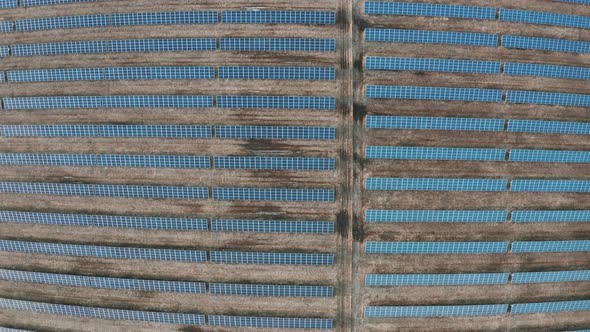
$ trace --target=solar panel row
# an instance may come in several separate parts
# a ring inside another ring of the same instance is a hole
[[[509,252],[509,242],[376,242],[370,241],[366,243],[365,252],[368,254],[474,254],[497,253],[537,253],[560,252],[575,252],[590,251],[590,240],[575,240],[571,241],[522,241],[512,242],[512,246]]]
[[[549,313],[561,312],[568,311],[585,311],[590,310],[590,300],[582,300],[578,301],[570,301],[550,302],[534,303],[512,304],[511,307],[511,314]]]
[[[462,223],[467,222],[471,223],[476,222],[507,222],[509,214],[508,211],[496,210],[374,210],[370,209],[365,211],[365,222],[400,222],[404,223],[411,222],[457,222]],[[512,222],[590,222],[590,210],[523,210],[519,211],[513,211],[510,213]]]
[[[546,210],[531,210],[527,211],[512,211],[512,221],[515,222],[590,222],[590,210],[552,210],[554,211]]]
[[[209,287],[211,294],[222,295],[256,296],[290,297],[333,297],[334,288],[326,286],[306,286],[284,285],[270,285],[248,284],[211,283],[210,282]]]
[[[496,20],[496,8],[491,8],[455,5],[420,3],[400,2],[383,2],[365,1],[365,14],[390,15],[402,15],[423,16],[446,17],[474,19],[491,20]]]
[[[96,2],[105,1],[103,0],[20,0],[20,6],[25,7],[39,6],[43,6],[61,4],[81,3],[90,2]]]
[[[500,9],[500,15],[499,17],[501,21],[505,21],[536,24],[560,26],[590,29],[590,17],[544,12],[540,12],[524,10],[506,9]]]
[[[0,21],[0,32],[10,32],[14,31],[14,26],[13,22],[9,21]]]
[[[298,157],[294,158],[282,157],[253,157],[231,156],[227,156],[223,157],[214,157],[214,167],[222,169],[249,169],[272,170],[335,170],[335,159],[331,158],[308,158]]]
[[[333,329],[333,320],[329,319],[309,318],[290,318],[268,317],[252,317],[236,316],[214,315],[208,315],[208,325],[213,326],[242,327],[269,328],[292,329]]]
[[[211,231],[244,231],[248,232],[287,233],[308,233],[329,234],[334,233],[334,222],[308,221],[302,221],[260,220],[247,220],[225,219],[212,219],[211,224]]]
[[[240,11],[221,11],[222,23],[239,24],[306,24],[331,25],[336,23],[336,12],[314,11],[279,11],[257,10],[242,10]]]
[[[19,7],[18,6],[18,0],[0,0],[0,9],[15,8]]]
[[[334,202],[335,198],[335,190],[319,189],[288,189],[266,188],[228,188],[214,187],[212,190],[214,200],[226,200],[233,201],[237,200],[260,201],[305,201],[328,202]]]

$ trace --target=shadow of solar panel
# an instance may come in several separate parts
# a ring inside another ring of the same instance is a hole
[[[590,300],[582,300],[578,301],[571,301],[549,302],[533,303],[511,304],[511,314],[549,313],[561,312],[570,311],[585,311],[590,310]]]
[[[548,210],[531,210],[527,211],[512,211],[512,222],[590,222],[590,210],[556,210],[552,211]]]
[[[540,272],[521,272],[512,274],[512,283],[522,284],[523,283],[541,283],[564,282],[590,281],[590,270],[577,270],[573,271],[562,271]]]
[[[501,45],[507,48],[540,50],[560,52],[586,53],[590,53],[590,42],[573,40],[532,37],[519,36],[503,35],[501,39]]]
[[[365,31],[365,40],[371,42],[388,42],[411,43],[424,43],[439,44],[464,45],[494,47],[498,46],[498,36],[493,34],[476,33],[456,32],[435,31],[421,30],[393,29],[387,29],[367,28]]]
[[[390,190],[395,191],[402,190],[425,191],[506,191],[507,181],[502,179],[460,179],[438,178],[366,178],[366,190]]]
[[[288,189],[266,188],[229,188],[213,187],[213,200],[240,200],[263,201],[306,201],[329,202],[333,202],[335,198],[335,190],[315,189]]]
[[[4,46],[0,45],[0,57],[8,57],[10,54],[10,48],[8,46]]]
[[[365,286],[433,286],[456,285],[478,285],[507,284],[510,273],[481,273],[479,274],[370,274],[366,275]]]
[[[590,192],[590,181],[578,180],[511,180],[511,187],[510,191],[517,192],[568,192],[572,193],[579,192],[579,193]]]
[[[187,314],[145,311],[138,311],[92,307],[86,307],[48,303],[24,301],[10,299],[0,298],[0,308],[43,313],[57,315],[94,318],[114,320],[123,320],[142,321],[162,323],[182,324],[191,325],[205,325],[205,316],[198,314]]]
[[[499,17],[501,21],[505,21],[526,23],[559,26],[590,29],[590,17],[544,12],[530,11],[526,10],[504,9],[500,9],[500,15]]]
[[[202,219],[171,218],[151,217],[125,216],[101,215],[71,214],[46,213],[13,211],[0,211],[0,222],[30,223],[34,224],[55,225],[83,226],[106,227],[131,228],[161,229],[172,230],[200,230],[204,231],[208,230],[208,219]]]
[[[523,162],[544,162],[567,163],[590,163],[590,152],[582,151],[569,151],[547,150],[536,150],[516,149],[510,150],[510,161]]]
[[[313,140],[335,140],[335,128],[321,127],[298,127],[276,126],[215,126],[215,138],[222,138],[245,139],[290,139]]]
[[[450,317],[473,316],[491,316],[506,315],[508,308],[508,304],[497,304],[493,305],[464,305],[442,306],[367,306],[365,309],[365,318],[385,318],[408,317]]]
[[[499,210],[366,210],[365,222],[400,222],[404,223],[411,222],[445,222],[462,223],[466,222],[470,223],[479,222],[505,222],[507,219],[508,212]]]
[[[239,284],[217,283],[210,283],[209,286],[211,294],[222,295],[256,296],[277,297],[333,297],[333,287],[323,286],[307,286],[285,285],[274,285],[252,284]]]
[[[463,60],[438,59],[428,58],[410,58],[388,57],[377,57],[369,56],[365,58],[365,68],[368,70],[385,70],[408,71],[423,71],[442,72],[465,73],[500,74],[501,62]]]
[[[246,264],[283,265],[334,265],[334,254],[318,254],[296,253],[278,253],[256,252],[240,252],[218,251],[210,251],[211,263]]]
[[[391,86],[367,85],[365,94],[367,98],[403,99],[432,100],[465,101],[498,102],[502,102],[502,90],[484,89],[451,88],[433,87],[399,86]]]
[[[557,78],[571,79],[590,80],[590,68],[581,67],[549,65],[526,63],[504,63],[504,74],[508,75],[529,76],[533,76]]]
[[[518,91],[508,90],[506,100],[508,103],[554,105],[567,106],[590,107],[590,95],[545,92],[531,91]]]
[[[315,24],[320,25],[335,24],[336,20],[336,12],[306,11],[279,11],[257,10],[243,10],[241,11],[222,11],[222,23],[255,24]]]
[[[248,169],[271,170],[334,170],[335,166],[335,159],[331,158],[307,158],[297,157],[293,158],[287,157],[253,157],[231,156],[224,156],[222,157],[214,157],[214,162],[215,168],[222,169]],[[2,154],[0,154],[0,163],[1,159]]]
[[[151,137],[174,138],[212,138],[212,128],[209,126],[156,125],[11,125],[9,126],[0,126],[0,133],[2,136],[15,137]]]
[[[547,133],[562,134],[577,134],[581,135],[590,134],[590,123],[580,122],[567,122],[551,121],[529,120],[509,120],[508,131],[513,132]]]
[[[512,253],[532,253],[555,252],[577,252],[590,251],[590,240],[574,240],[572,241],[540,241],[516,242],[512,243]]]
[[[458,18],[475,19],[492,20],[496,20],[496,8],[477,7],[456,5],[434,4],[420,3],[398,2],[381,2],[365,1],[365,14],[390,15],[432,16],[437,17],[445,17]]]
[[[411,129],[434,130],[447,130],[470,131],[503,131],[505,120],[500,119],[457,118],[431,117],[388,116],[382,116],[368,115],[366,122],[366,128],[375,129]]]
[[[0,269],[0,280],[4,280],[35,283],[80,287],[87,287],[111,289],[123,289],[139,291],[162,292],[190,293],[199,294],[207,292],[206,284],[199,282],[184,282],[156,280],[97,277],[46,273],[12,270]]]
[[[334,52],[336,47],[336,43],[335,39],[315,39],[293,38],[220,38],[220,49],[226,51],[296,51],[319,52]]]
[[[13,32],[14,30],[14,23],[11,21],[0,21],[0,32]]]
[[[17,8],[18,4],[18,0],[0,0],[0,8]]]
[[[461,160],[494,161],[504,161],[506,149],[491,149],[469,148],[440,148],[418,147],[402,147],[380,146],[368,146],[366,149],[366,159],[393,159],[426,160]]]
[[[260,67],[238,66],[220,66],[218,69],[218,74],[220,79],[239,79],[262,80],[335,80],[336,72],[335,68],[323,67]]]
[[[334,222],[308,221],[293,221],[271,220],[246,220],[224,219],[212,219],[211,224],[211,231],[233,231],[256,232],[279,233],[307,233],[330,234],[334,233]]]
[[[495,253],[506,253],[508,249],[508,242],[366,242],[365,252],[371,254],[472,254]]]
[[[330,110],[335,110],[335,97],[314,97],[292,96],[217,96],[217,107],[222,108],[251,108],[274,109],[307,109]]]
[[[333,320],[329,319],[305,318],[290,318],[268,317],[257,317],[235,316],[208,315],[208,325],[213,326],[242,327],[271,328],[292,329],[333,329]]]

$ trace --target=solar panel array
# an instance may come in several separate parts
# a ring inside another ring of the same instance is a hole
[[[440,306],[367,306],[365,309],[365,318],[377,318],[410,317],[450,317],[473,316],[492,316],[505,315],[508,310],[508,304],[496,304],[492,305],[462,305]]]
[[[586,29],[590,29],[590,17],[543,12],[530,11],[526,10],[504,9],[500,9],[499,19],[502,21],[548,25],[561,26]]]
[[[521,272],[512,274],[512,283],[538,283],[561,282],[589,281],[590,281],[590,270],[580,270],[578,271],[561,271],[539,272]]]
[[[0,0],[0,8],[4,9],[9,8],[16,8],[18,5],[18,0]]]
[[[211,262],[216,263],[241,264],[265,264],[298,265],[334,265],[334,254],[316,254],[294,253],[279,253],[257,252],[241,252],[219,251],[210,251],[210,258]]]
[[[365,68],[368,70],[387,70],[410,71],[427,71],[442,72],[465,73],[500,74],[501,70],[501,62],[466,60],[439,59],[427,58],[411,58],[389,57],[381,57],[367,56],[365,59]]]
[[[138,167],[161,168],[211,168],[209,156],[183,156],[161,155],[108,155],[86,154],[37,154],[25,153],[21,154],[13,153],[0,153],[0,164],[17,165],[49,165],[72,166],[91,166],[114,167]]]
[[[217,107],[222,108],[251,108],[274,109],[307,109],[330,110],[335,110],[335,97],[315,97],[293,96],[217,96]]]
[[[473,19],[492,20],[496,20],[496,8],[491,8],[455,5],[420,3],[400,2],[381,2],[365,1],[365,14],[390,15],[401,15],[424,16],[447,17]]]
[[[590,192],[590,181],[584,180],[511,180],[511,191],[520,192],[568,192],[572,193],[577,192],[583,193]]]
[[[334,140],[336,136],[335,128],[317,127],[298,127],[276,126],[214,126],[215,137],[219,138],[238,139],[287,139],[310,140]]]
[[[365,40],[371,42],[388,42],[411,43],[422,43],[477,46],[498,47],[498,36],[493,34],[458,32],[418,30],[393,29],[367,28],[365,31]]]
[[[306,11],[275,11],[245,10],[237,11],[221,11],[222,23],[239,24],[305,24],[328,25],[336,24],[336,12]]]
[[[506,150],[502,149],[461,148],[441,148],[419,147],[401,147],[379,146],[368,146],[366,149],[366,158],[371,159],[400,159],[423,160],[467,160],[490,161],[504,161]]]
[[[532,210],[526,211],[512,211],[512,222],[590,222],[590,210]]]
[[[567,106],[590,107],[590,95],[545,92],[529,91],[515,91],[509,90],[507,93],[506,101],[510,103],[527,104],[557,105]]]
[[[590,152],[584,151],[571,151],[549,150],[538,150],[516,149],[510,150],[510,161],[533,162],[546,162],[569,163],[590,163]]]
[[[295,38],[220,38],[220,50],[227,51],[273,51],[284,52],[288,51],[297,52],[334,52],[336,49],[336,43],[335,39],[317,39]]]
[[[590,80],[590,68],[569,66],[548,65],[531,63],[510,63],[504,63],[503,73],[508,75],[529,76],[534,76],[558,78],[571,79]]]
[[[331,158],[309,158],[297,157],[293,158],[285,157],[254,157],[232,156],[225,156],[223,157],[214,157],[214,162],[215,168],[226,169],[249,169],[272,170],[335,170],[335,159]]]
[[[334,288],[327,286],[306,286],[284,285],[268,285],[246,284],[211,283],[209,285],[211,294],[224,295],[255,296],[289,297],[334,297]]]
[[[439,178],[366,178],[366,190],[397,190],[430,191],[505,191],[507,186],[507,181],[500,179],[461,179]]]
[[[582,300],[578,301],[571,301],[549,302],[533,303],[511,304],[511,314],[549,313],[561,312],[568,311],[585,311],[590,310],[590,300]]]
[[[95,2],[106,1],[104,0],[20,0],[20,4],[22,7],[43,6],[61,4],[82,3],[91,2]]]
[[[9,110],[36,109],[87,109],[110,108],[200,108],[213,107],[213,96],[167,95],[139,95],[131,96],[127,96],[66,96],[44,97],[25,97],[3,98],[4,109]]]
[[[14,30],[14,26],[13,22],[9,21],[0,21],[0,32],[11,32]]]
[[[368,241],[365,250],[367,254],[472,254],[495,253],[508,253],[508,242],[378,242]]]
[[[509,279],[509,273],[478,273],[474,274],[366,274],[365,286],[431,286],[454,285],[478,285],[501,284],[507,284]]]
[[[508,132],[544,133],[557,134],[567,134],[590,135],[590,122],[575,122],[553,121],[531,120],[510,120],[508,123]]]
[[[411,222],[499,222],[504,222],[507,220],[508,212],[499,210],[372,210],[366,210],[365,218],[366,222],[400,222],[404,223]]]
[[[309,318],[290,318],[268,317],[227,316],[222,315],[208,315],[208,325],[213,326],[240,327],[271,328],[284,329],[332,329],[333,325],[333,320],[329,319]]]
[[[575,252],[590,251],[590,240],[574,240],[570,241],[540,241],[516,242],[512,243],[512,252],[515,253],[559,252]]]
[[[220,66],[218,70],[219,79],[237,79],[260,80],[335,80],[336,76],[336,72],[335,68],[323,67],[295,67],[257,66]]]
[[[440,100],[463,101],[498,102],[502,102],[502,90],[484,89],[453,88],[433,87],[403,86],[392,86],[368,85],[366,88],[366,98],[373,98],[398,99]]]
[[[366,127],[372,129],[411,129],[434,130],[480,131],[503,131],[505,122],[503,119],[489,119],[467,118],[424,117],[400,116],[386,116],[368,115],[366,121]],[[590,134],[590,124],[588,129]]]
[[[329,234],[334,233],[334,222],[306,221],[294,221],[272,220],[247,220],[225,219],[212,219],[211,224],[211,231],[237,231],[254,232],[277,233],[308,233]]]
[[[227,200],[231,201],[238,200],[250,200],[257,201],[261,200],[276,201],[306,201],[329,202],[334,202],[335,198],[335,191],[326,189],[288,189],[266,188],[231,188],[213,187],[213,200]]]
[[[534,37],[503,35],[502,38],[502,46],[506,48],[521,49],[537,50],[561,52],[586,53],[590,53],[590,42],[571,40],[550,38]]]

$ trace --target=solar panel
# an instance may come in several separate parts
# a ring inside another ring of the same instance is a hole
[[[493,34],[458,32],[418,30],[392,29],[387,29],[367,28],[365,31],[365,40],[371,42],[388,42],[411,43],[424,43],[439,44],[462,45],[498,47],[498,36]]]
[[[209,199],[208,187],[156,186],[124,185],[73,184],[65,183],[38,183],[16,182],[0,182],[0,192],[6,193],[25,194],[57,195],[76,196],[126,197],[141,198],[164,198],[187,199]]]
[[[81,3],[92,2],[96,2],[105,1],[103,0],[20,0],[21,1],[20,3],[22,7],[40,6],[53,5],[60,4]]]
[[[306,109],[329,110],[335,110],[335,97],[314,97],[292,96],[217,96],[217,107],[222,108],[250,108],[273,109]]]
[[[367,306],[365,309],[365,318],[385,318],[408,317],[450,317],[473,316],[491,316],[506,315],[508,308],[508,304],[497,304],[493,305],[462,305],[440,306]]]
[[[512,243],[512,253],[531,253],[554,252],[575,252],[590,251],[590,240],[573,240],[571,241],[528,241],[516,242]]]
[[[504,161],[506,152],[506,149],[492,149],[470,148],[445,148],[423,147],[403,147],[381,146],[368,146],[366,149],[366,158],[371,159],[391,159],[430,160],[467,160],[490,161]]]
[[[567,3],[582,4],[590,4],[590,0],[553,0],[555,1]]]
[[[373,129],[377,128],[386,129],[412,129],[435,130],[447,130],[470,131],[503,131],[505,121],[501,119],[458,118],[432,117],[387,116],[368,115],[366,122],[366,127]]]
[[[533,37],[503,35],[502,38],[502,46],[507,48],[540,50],[562,52],[585,53],[590,53],[590,42],[573,40],[560,39]]]
[[[512,211],[512,222],[590,222],[590,210],[557,210],[553,211],[547,210],[531,210],[527,211]]]
[[[211,294],[220,295],[258,296],[275,297],[333,297],[333,287],[325,286],[306,286],[284,285],[243,284],[213,283],[210,283],[209,286]]]
[[[194,108],[213,107],[213,96],[158,95],[151,96],[145,95],[143,96],[69,96],[47,97],[28,97],[4,98],[4,109],[10,110],[29,109],[85,109],[108,108]]]
[[[201,282],[185,282],[157,280],[134,279],[114,278],[61,274],[45,273],[0,269],[0,280],[47,284],[56,285],[80,287],[87,287],[113,289],[124,289],[138,291],[165,292],[188,293],[193,293],[198,294],[207,292],[206,284]]]
[[[213,326],[242,327],[271,328],[276,328],[285,329],[289,328],[306,329],[333,329],[333,320],[329,319],[309,318],[291,318],[269,317],[257,317],[235,316],[208,315],[208,325]]]
[[[511,304],[511,314],[549,313],[561,312],[568,311],[583,311],[590,310],[590,300],[582,300],[578,301],[571,301],[549,302],[533,303]]]
[[[208,230],[208,219],[202,219],[173,218],[151,217],[129,216],[101,215],[71,214],[7,211],[2,210],[0,213],[0,222],[9,222],[54,225],[84,226],[105,227],[132,228],[158,229],[171,230],[185,230],[204,231]]]
[[[245,139],[290,139],[313,140],[335,140],[335,128],[321,127],[298,127],[276,126],[215,126],[215,138],[222,138]]]
[[[0,327],[0,332],[34,332],[31,330],[17,329],[2,327]],[[1,3],[0,5],[1,6]],[[3,7],[0,7],[1,8]]]
[[[512,283],[540,283],[563,282],[590,281],[590,270],[579,270],[575,271],[561,271],[539,272],[520,272],[512,274]]]
[[[9,8],[17,8],[18,4],[18,0],[0,0],[0,8],[4,9]]]
[[[538,150],[516,149],[510,150],[510,161],[523,162],[546,162],[569,163],[590,163],[590,152],[584,151],[571,151],[549,150]]]
[[[580,134],[578,135],[590,134],[590,123],[578,122],[543,121],[537,120],[509,120],[508,131],[511,132],[546,133],[563,134]]]
[[[11,21],[0,21],[0,32],[13,32],[14,30],[14,23]]]
[[[366,243],[366,253],[371,254],[472,254],[495,253],[506,253],[508,249],[508,242],[374,242],[370,241]]]
[[[336,12],[306,11],[279,11],[257,10],[244,10],[240,11],[222,11],[222,23],[253,24],[315,24],[319,25],[334,24],[336,23]]]
[[[249,169],[272,170],[335,170],[335,159],[331,158],[327,158],[277,157],[254,157],[232,156],[221,156],[219,157],[214,157],[214,162],[215,168],[224,169]],[[0,155],[0,162],[1,160],[1,154]]]
[[[511,180],[511,191],[516,192],[568,192],[572,193],[579,192],[581,193],[590,192],[590,181],[578,180]]]
[[[508,284],[509,273],[481,273],[477,274],[366,274],[365,286],[434,286],[457,285],[479,285],[504,284]]]
[[[493,102],[502,102],[502,90],[484,89],[453,88],[433,87],[399,86],[367,85],[365,94],[367,98],[405,99],[430,100],[466,101]]]
[[[366,190],[406,190],[429,191],[506,191],[507,181],[502,179],[462,179],[440,178],[366,178]]]
[[[2,136],[15,137],[151,137],[174,138],[212,138],[212,128],[209,126],[157,125],[9,125],[7,126],[0,126],[0,133]]]
[[[470,222],[505,222],[507,219],[508,212],[499,210],[366,210],[365,221],[368,222],[429,222]]]
[[[89,81],[102,80],[104,79],[103,68],[78,68],[74,69],[58,69],[36,70],[27,70],[7,71],[7,80],[12,83],[25,82],[36,82],[59,81]]]
[[[293,38],[220,38],[220,49],[224,51],[291,51],[314,52],[334,52],[336,49],[336,43],[335,39],[315,39]]]
[[[70,166],[92,166],[115,167],[137,167],[160,168],[210,168],[210,162],[209,157],[203,156],[183,156],[161,155],[107,155],[85,154],[37,154],[21,153],[23,154],[0,153],[0,164],[19,165],[47,165]]]
[[[334,222],[308,221],[294,221],[272,220],[246,220],[224,219],[212,219],[211,224],[211,231],[233,231],[276,233],[306,233],[329,234],[334,233]]]
[[[328,202],[333,202],[335,198],[335,190],[317,189],[297,189],[263,188],[231,188],[213,187],[213,200],[227,200],[231,201],[236,200],[267,201],[305,201]]]
[[[424,58],[379,57],[369,56],[365,58],[365,68],[368,70],[384,70],[407,71],[424,71],[441,72],[464,73],[499,74],[500,72],[501,63],[488,61],[460,60]]]
[[[185,250],[144,248],[122,247],[115,247],[67,244],[55,243],[32,242],[0,240],[0,251],[16,252],[36,254],[61,255],[84,257],[92,257],[122,259],[162,260],[169,261],[200,262],[207,262],[207,251]]]
[[[533,91],[518,91],[508,90],[506,100],[508,103],[554,105],[567,106],[590,107],[590,95],[560,93],[556,93]]]
[[[430,16],[473,19],[496,20],[496,8],[491,8],[453,5],[420,3],[398,2],[383,2],[365,1],[365,14],[392,15]]]
[[[87,307],[57,304],[50,303],[34,302],[0,298],[0,308],[43,313],[56,315],[60,315],[80,317],[87,317],[114,320],[124,320],[179,324],[194,325],[205,325],[205,316],[198,314],[188,314],[161,312],[145,311],[138,311],[92,307]]]
[[[499,17],[501,21],[505,21],[536,24],[560,26],[590,29],[590,17],[544,12],[530,11],[526,10],[504,9],[500,9],[500,15]]]
[[[529,76],[533,76],[557,78],[571,79],[590,80],[590,68],[581,67],[565,66],[548,65],[528,63],[504,63],[504,74],[508,75]]]
[[[212,263],[242,264],[289,265],[334,265],[334,254],[319,254],[297,253],[282,253],[250,252],[210,251]]]
[[[220,79],[237,79],[260,80],[335,80],[336,74],[335,68],[325,67],[265,67],[237,66],[220,66],[218,69],[218,74]]]
[[[10,54],[10,48],[8,46],[4,46],[0,45],[0,57],[8,57]]]

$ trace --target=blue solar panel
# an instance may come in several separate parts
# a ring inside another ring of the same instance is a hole
[[[249,169],[272,170],[335,170],[335,159],[331,158],[305,158],[297,157],[293,158],[285,157],[253,157],[231,156],[225,156],[223,157],[214,157],[214,162],[215,168],[226,169]],[[1,159],[2,154],[0,154],[0,163]]]
[[[242,327],[269,328],[288,329],[333,329],[333,320],[329,319],[309,318],[291,318],[269,317],[256,317],[234,316],[208,315],[208,325],[213,326]]]
[[[551,313],[569,311],[585,311],[590,310],[590,300],[581,300],[579,301],[572,301],[550,302],[534,303],[512,304],[511,307],[511,314],[520,314],[543,313]]]
[[[502,46],[507,48],[540,50],[562,52],[585,53],[590,53],[590,42],[573,40],[532,37],[518,36],[502,35]]]
[[[71,166],[94,166],[117,167],[141,167],[164,168],[210,168],[210,162],[209,157],[201,156],[182,156],[160,155],[106,155],[84,154],[30,154],[26,153],[20,154],[10,154],[0,153],[0,164],[19,165],[48,165]]]
[[[573,151],[551,150],[536,150],[516,149],[510,150],[510,161],[523,162],[547,162],[570,163],[590,163],[590,152],[584,151]]]
[[[573,252],[590,251],[590,240],[573,240],[571,241],[539,241],[517,242],[512,243],[512,253],[532,253],[555,252]]]
[[[540,272],[521,272],[512,274],[512,283],[540,283],[563,282],[590,281],[590,270],[578,270],[574,271],[562,271]]]
[[[4,8],[2,9],[9,8],[17,8],[18,4],[18,0],[0,0],[0,8]]]
[[[366,190],[407,190],[430,191],[506,191],[507,180],[499,179],[462,179],[440,178],[366,178]]]
[[[272,220],[246,220],[224,219],[212,219],[211,224],[211,231],[235,231],[256,232],[279,233],[306,233],[329,234],[334,233],[334,222],[308,221],[294,221]]]
[[[171,95],[159,95],[151,96],[145,95],[143,96],[70,96],[48,97],[30,97],[4,98],[4,108],[8,110],[29,109],[84,109],[107,108],[194,108],[213,107],[213,96],[193,96]]]
[[[2,182],[0,182],[0,192],[6,193],[25,194],[57,195],[76,196],[126,197],[143,198],[164,198],[187,199],[209,199],[208,187],[190,187],[168,186],[149,186],[127,185],[109,185],[87,184],[51,183]]]
[[[151,137],[174,138],[212,138],[212,128],[209,126],[158,125],[11,125],[9,126],[0,126],[0,133],[2,136],[15,137],[114,137]]]
[[[366,98],[402,99],[435,100],[464,101],[497,102],[501,102],[503,90],[483,89],[453,88],[435,87],[400,86],[391,86],[369,85],[366,88]]]
[[[365,286],[432,286],[455,285],[476,285],[499,284],[508,284],[509,273],[481,273],[479,274],[367,274],[365,281]]]
[[[503,131],[505,120],[500,119],[457,118],[431,117],[386,116],[381,116],[367,115],[366,128],[397,129],[412,129],[435,130],[447,130],[470,131]]]
[[[31,330],[17,329],[2,327],[0,327],[0,332],[34,332]]]
[[[336,49],[336,43],[335,39],[315,39],[293,38],[220,38],[220,49],[224,51],[297,51],[320,52],[334,52]]]
[[[0,45],[0,57],[8,57],[10,54],[10,48],[8,46],[4,46]]]
[[[85,317],[114,320],[125,320],[153,322],[192,325],[205,325],[205,316],[198,314],[188,314],[161,312],[145,311],[138,311],[77,306],[47,303],[24,301],[10,299],[0,298],[0,308],[43,313],[56,315],[60,315],[80,317]]]
[[[217,96],[217,107],[222,108],[250,108],[273,109],[307,109],[330,110],[335,110],[335,97],[314,97],[292,96]]]
[[[365,40],[371,42],[389,42],[412,43],[426,43],[439,44],[462,45],[498,47],[498,36],[493,34],[458,32],[435,31],[421,30],[387,29],[366,28],[365,33]]]
[[[586,134],[590,134],[590,123],[578,122],[541,121],[534,120],[509,120],[508,131],[511,132],[546,133],[565,134],[578,134],[582,135]]]
[[[313,189],[286,189],[264,188],[229,188],[213,187],[213,200],[241,200],[264,201],[306,201],[329,202],[334,202],[335,190]]]
[[[385,70],[408,71],[424,71],[443,72],[466,73],[499,74],[500,72],[501,62],[462,60],[441,59],[427,58],[410,58],[388,57],[379,57],[367,56],[364,67],[368,70]]]
[[[568,192],[572,193],[577,192],[583,193],[590,192],[590,181],[578,180],[511,180],[511,191],[516,192]]]
[[[508,308],[508,304],[497,304],[493,305],[463,305],[441,306],[367,306],[365,309],[365,318],[384,318],[407,317],[449,317],[472,316],[491,316],[506,315]]]
[[[0,211],[0,222],[8,222],[27,223],[51,225],[85,226],[104,227],[137,228],[175,230],[200,230],[204,231],[208,230],[208,219],[202,219],[168,218],[154,217],[126,216],[102,215],[70,214],[46,213],[11,211]]]
[[[508,212],[499,210],[366,210],[366,214],[365,218],[366,222],[454,222],[505,222],[507,219]]]
[[[572,79],[590,80],[590,68],[581,67],[565,66],[548,65],[528,63],[504,63],[504,74],[508,75],[531,76]]]
[[[583,28],[590,29],[590,17],[544,12],[540,12],[524,10],[504,9],[500,9],[500,15],[499,17],[501,21],[505,21],[527,23],[549,25],[562,26],[578,28]]]
[[[496,20],[496,8],[491,8],[453,5],[420,3],[398,2],[381,2],[365,1],[365,14],[393,15],[431,16],[440,17],[464,18],[471,19]]]
[[[184,282],[156,280],[134,279],[82,276],[78,275],[58,274],[34,272],[0,269],[0,280],[14,281],[58,285],[80,287],[88,287],[114,289],[124,289],[140,291],[168,292],[189,293],[194,293],[198,294],[207,292],[206,284],[201,282]]]
[[[215,126],[215,137],[220,138],[249,139],[291,139],[314,140],[335,140],[335,128],[321,127],[297,127],[275,126]]]
[[[334,293],[333,292],[334,288],[329,286],[306,286],[284,285],[272,285],[250,284],[238,284],[216,283],[210,283],[209,286],[211,294],[222,295],[260,296],[277,297],[333,297]]]
[[[335,80],[336,74],[335,68],[325,67],[262,67],[240,66],[220,66],[218,69],[218,74],[220,79],[238,79],[261,80]]]
[[[59,69],[37,70],[27,70],[7,71],[7,80],[12,83],[23,82],[34,82],[57,81],[83,81],[104,80],[104,68],[78,68],[74,69]]]
[[[11,21],[0,21],[0,32],[13,32],[14,30],[14,23]]]
[[[469,254],[492,253],[506,253],[508,249],[508,242],[366,242],[366,253],[373,254]]]
[[[318,254],[296,253],[277,253],[255,252],[240,252],[218,251],[210,251],[212,264],[213,263],[253,264],[263,264],[296,265],[334,265],[334,254]]]
[[[113,247],[51,243],[37,242],[31,242],[0,240],[0,251],[19,252],[25,253],[40,254],[62,255],[84,257],[93,257],[123,259],[163,260],[170,261],[203,262],[207,261],[207,251],[163,249],[120,247]]]
[[[569,106],[590,107],[590,95],[577,94],[557,93],[530,91],[518,91],[508,90],[506,100],[508,103],[531,104],[554,105]]]
[[[251,24],[319,24],[323,25],[328,24],[335,24],[336,20],[336,12],[305,11],[277,11],[246,10],[242,11],[222,11],[222,23],[228,23]]]
[[[469,148],[443,148],[421,147],[401,147],[379,146],[368,146],[366,149],[366,158],[371,159],[400,159],[423,160],[469,160],[492,161],[504,161],[506,152],[504,149],[491,149]]]
[[[20,2],[22,7],[41,6],[51,5],[62,4],[78,3],[95,2],[106,1],[104,0],[19,0],[22,2]]]
[[[590,4],[590,0],[553,0],[555,1],[567,3],[582,4]]]
[[[553,211],[547,210],[532,210],[528,211],[512,211],[512,222],[590,222],[590,210],[557,210]]]

